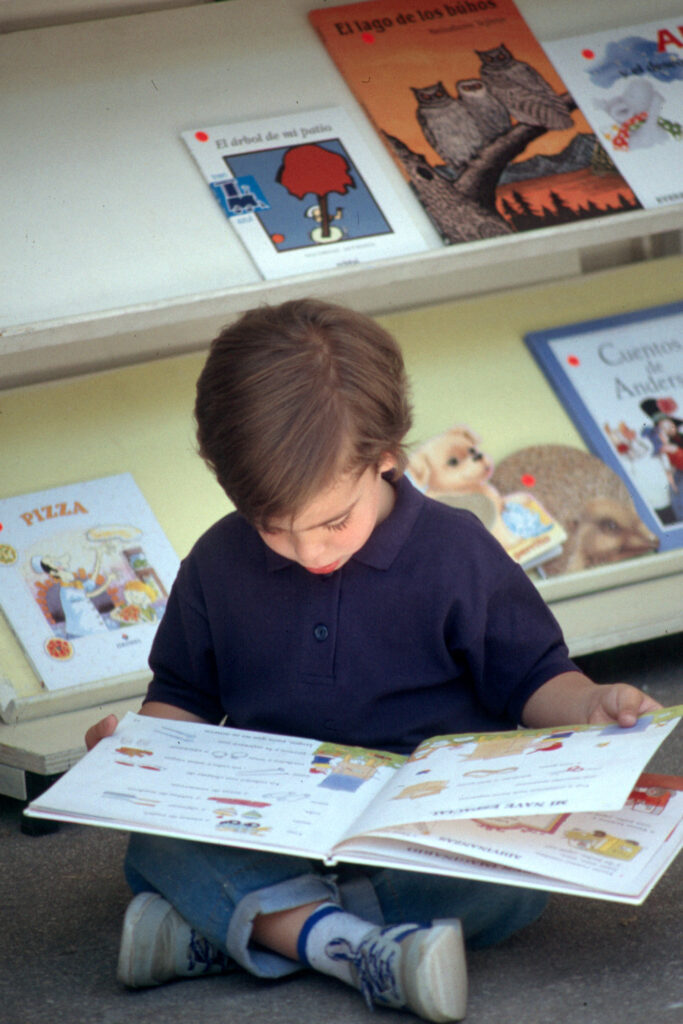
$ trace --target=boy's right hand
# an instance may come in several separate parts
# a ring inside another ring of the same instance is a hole
[[[139,711],[139,715],[148,715],[152,717],[205,724],[209,724],[209,721],[179,707],[161,702],[151,701],[145,701]],[[116,715],[111,713],[89,728],[85,735],[85,742],[88,752],[102,739],[113,734],[118,723]]]
[[[85,735],[85,743],[88,751],[94,748],[100,740],[112,734],[115,730],[118,723],[117,717],[113,714],[109,714],[88,729]]]

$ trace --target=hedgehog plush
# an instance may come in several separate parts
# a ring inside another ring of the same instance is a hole
[[[658,549],[658,540],[640,519],[627,489],[620,477],[600,459],[574,447],[559,445],[538,445],[517,451],[503,459],[494,470],[491,483],[504,495],[527,488],[563,526],[568,535],[561,555],[543,564],[544,574],[551,575],[573,572],[634,557]]]

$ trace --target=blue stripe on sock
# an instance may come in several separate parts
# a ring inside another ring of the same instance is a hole
[[[297,954],[299,961],[307,967],[311,967],[306,954],[306,947],[309,934],[312,928],[323,918],[332,913],[343,912],[343,910],[340,906],[332,904],[324,904],[311,914],[302,927],[297,943]]]

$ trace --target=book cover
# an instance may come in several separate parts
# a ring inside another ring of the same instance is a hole
[[[409,756],[316,740],[128,714],[108,737],[28,807],[29,815],[313,857],[332,865],[340,861],[374,863],[469,877],[484,869],[493,880],[639,903],[675,855],[683,839],[683,779],[640,780],[641,770],[680,719],[683,708],[660,709],[642,716],[632,729],[612,725],[580,726],[430,737]],[[472,857],[484,864],[473,870]]]
[[[515,233],[638,208],[640,204],[596,140],[595,135],[512,0],[464,0],[426,5],[420,0],[371,0],[310,11],[309,18],[344,78],[373,123],[446,243],[454,243]]]
[[[628,489],[642,522],[657,536],[661,551],[683,545],[683,302],[679,302],[528,334],[525,340],[589,448],[621,477]]]
[[[330,108],[187,130],[181,134],[218,202],[264,278],[275,278],[300,273],[317,273],[322,270],[425,250],[430,246],[407,213],[398,194],[382,174],[348,114],[341,108]]]
[[[510,556],[528,570],[560,556],[567,534],[558,518],[550,512],[538,496],[523,488],[520,482],[502,492],[493,482],[494,464],[490,456],[481,448],[481,437],[465,424],[457,424],[411,449],[406,473],[416,487],[426,494],[449,505],[473,512],[504,547]]]
[[[54,690],[144,672],[156,627],[161,617],[180,562],[131,474],[122,474],[0,499],[0,606],[44,688]]]
[[[544,43],[546,51],[610,157],[630,186],[644,208],[683,202],[683,25],[680,17],[662,19],[600,32],[589,32],[570,38]]]

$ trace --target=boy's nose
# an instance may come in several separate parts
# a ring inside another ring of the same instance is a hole
[[[325,563],[325,554],[326,546],[324,540],[311,537],[297,537],[294,542],[296,555],[300,563],[306,566],[314,567]]]

